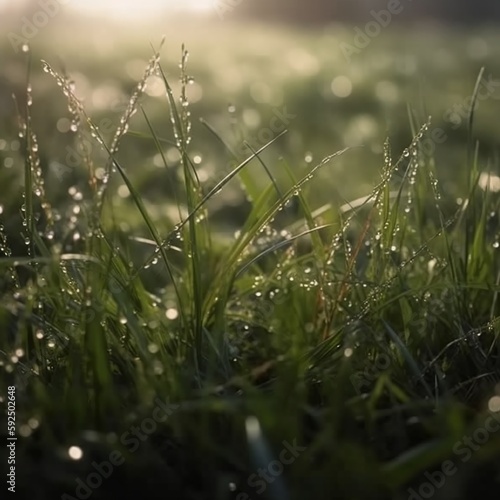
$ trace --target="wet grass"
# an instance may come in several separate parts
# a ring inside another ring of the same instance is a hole
[[[231,156],[231,147],[213,126],[208,131],[235,165],[209,187],[198,177],[201,167],[193,151],[186,52],[182,56],[180,85],[175,92],[162,69],[159,50],[151,59],[112,133],[106,134],[88,114],[69,78],[45,62],[44,69],[64,94],[80,158],[77,172],[66,167],[46,173],[32,116],[32,89],[19,102],[20,140],[24,169],[20,218],[0,233],[0,258],[2,387],[15,386],[17,411],[17,491],[25,498],[113,498],[127,493],[151,498],[232,499],[320,499],[411,498],[413,491],[425,498],[427,481],[435,498],[489,498],[498,486],[500,435],[491,424],[500,419],[499,358],[499,252],[500,245],[498,177],[486,175],[475,138],[473,113],[470,109],[459,181],[451,194],[439,182],[438,146],[428,150],[434,122],[409,111],[412,139],[401,149],[382,142],[383,160],[373,189],[362,198],[317,204],[313,187],[326,179],[320,176],[356,149],[335,150],[298,173],[285,159],[268,161],[279,134],[255,148],[249,144],[246,159]],[[128,157],[119,154],[135,114],[143,120],[142,138],[150,142],[166,172],[171,168],[164,141],[177,151],[180,184],[163,178],[176,203],[157,206],[134,182]],[[242,223],[235,234],[221,239],[210,208],[238,178],[246,198]],[[142,101],[146,79],[153,74],[163,81],[165,110],[161,133]],[[50,178],[67,187],[53,203]],[[20,234],[14,245],[8,239]]]

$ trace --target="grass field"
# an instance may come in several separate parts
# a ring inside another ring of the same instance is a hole
[[[351,27],[335,26],[316,33],[281,27],[241,25],[156,27],[143,36],[115,37],[112,23],[94,26],[100,34],[88,41],[80,25],[65,24],[36,38],[26,53],[4,46],[5,63],[0,73],[0,321],[0,399],[5,410],[0,430],[15,466],[15,489],[22,499],[102,499],[126,497],[223,500],[497,498],[500,484],[500,365],[499,332],[500,250],[498,140],[500,43],[494,29],[467,33],[441,28],[387,30],[348,61],[340,48],[353,39]],[[7,441],[11,430],[14,404],[17,441]],[[184,41],[192,57],[180,51]],[[168,32],[163,46],[159,29]]]

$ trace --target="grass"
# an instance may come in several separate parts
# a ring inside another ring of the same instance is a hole
[[[470,113],[468,146],[463,149],[463,175],[469,179],[458,200],[442,192],[435,158],[422,145],[432,131],[432,121],[409,113],[414,135],[405,149],[394,152],[388,139],[383,147],[384,164],[372,193],[359,200],[317,207],[308,191],[321,173],[354,150],[332,152],[301,176],[283,159],[279,181],[266,154],[277,137],[259,147],[208,191],[198,177],[199,168],[193,158],[186,54],[183,48],[179,95],[175,95],[161,66],[159,48],[151,59],[114,133],[107,137],[90,118],[67,77],[44,65],[66,96],[77,142],[93,136],[92,154],[83,154],[78,175],[63,171],[60,183],[70,178],[69,198],[54,206],[46,192],[36,130],[32,127],[31,87],[19,107],[24,170],[22,221],[15,227],[26,247],[10,249],[8,232],[0,231],[1,304],[0,322],[6,334],[0,339],[2,387],[16,385],[17,490],[23,498],[89,498],[113,498],[127,494],[153,498],[228,499],[407,499],[427,481],[437,498],[490,498],[499,481],[500,434],[490,431],[485,441],[478,435],[499,407],[499,194],[477,185],[482,171]],[[175,190],[178,214],[152,217],[153,206],[131,179],[131,166],[118,154],[134,114],[143,117],[147,135],[168,170],[164,147],[165,124],[170,124],[181,167],[182,188]],[[235,237],[221,242],[212,223],[210,206],[237,176],[247,196],[248,211]],[[159,133],[141,102],[144,82],[153,73],[164,81],[169,112]],[[455,472],[439,484],[445,460],[452,460]],[[256,186],[248,168],[261,168],[262,186]],[[118,184],[128,200],[126,211],[115,191]],[[155,420],[158,408],[169,415],[166,421]],[[132,213],[138,222],[132,227],[126,223]]]

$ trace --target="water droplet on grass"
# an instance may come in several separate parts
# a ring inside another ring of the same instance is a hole
[[[153,343],[152,343],[148,345],[148,351],[152,354],[158,353],[159,351],[159,346],[157,344]]]
[[[169,320],[176,320],[179,314],[177,309],[173,308],[170,308],[166,310],[165,315]]]

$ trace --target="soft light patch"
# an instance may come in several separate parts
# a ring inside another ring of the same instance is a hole
[[[149,18],[160,15],[165,12],[180,11],[196,11],[201,12],[213,9],[213,2],[210,0],[143,0],[139,2],[136,0],[71,0],[67,5],[72,8],[91,14],[107,16],[115,18],[127,18],[131,19],[142,18]]]

